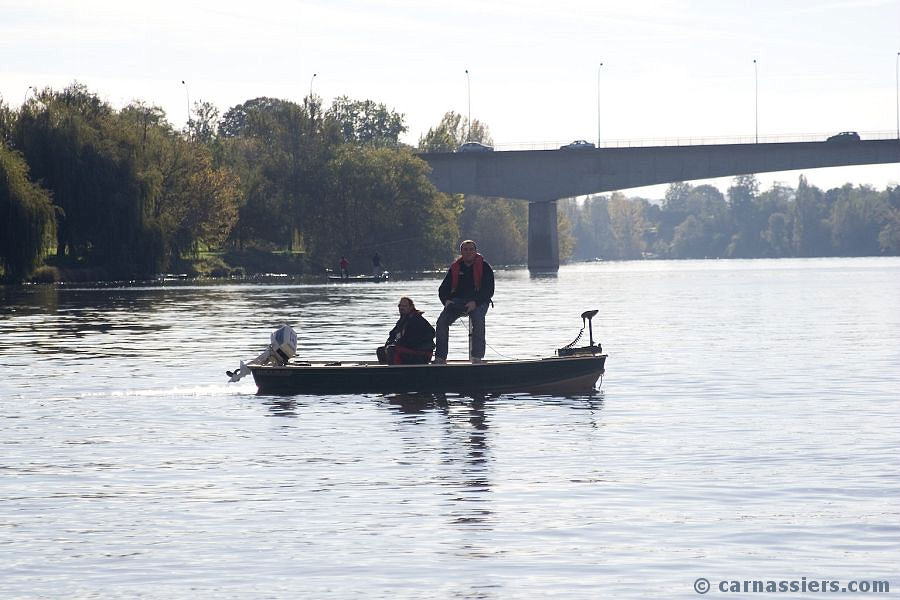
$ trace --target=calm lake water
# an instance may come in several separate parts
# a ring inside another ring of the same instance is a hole
[[[900,259],[847,259],[596,263],[563,267],[557,277],[532,278],[523,270],[498,271],[496,305],[487,315],[488,358],[547,356],[576,337],[584,310],[599,308],[593,331],[609,355],[605,380],[596,394],[573,397],[506,395],[483,399],[450,395],[446,401],[372,395],[274,397],[257,395],[251,378],[229,385],[223,372],[260,353],[277,324],[288,321],[299,332],[301,357],[369,359],[395,320],[397,297],[409,294],[434,322],[439,311],[436,278],[353,285],[192,285],[0,288],[0,598],[696,598],[695,581],[706,577],[714,588],[705,597],[764,597],[719,592],[718,581],[889,581],[892,598],[900,586]],[[451,358],[465,355],[465,329],[451,329]],[[820,592],[778,597],[823,597]]]

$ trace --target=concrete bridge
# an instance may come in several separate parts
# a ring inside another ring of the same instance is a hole
[[[430,180],[442,192],[529,200],[528,268],[537,271],[558,270],[559,259],[556,200],[564,198],[651,185],[735,175],[840,166],[894,163],[900,162],[900,139],[881,139],[857,141],[768,143],[559,150],[444,153],[426,153],[418,155],[432,166]]]

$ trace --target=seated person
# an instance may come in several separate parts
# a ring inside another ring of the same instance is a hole
[[[435,346],[434,342],[435,330],[422,315],[422,311],[416,309],[413,301],[407,297],[402,297],[398,304],[398,310],[400,317],[394,327],[390,332],[385,345],[376,349],[376,353],[380,363],[393,365],[408,364],[425,364],[430,363]]]

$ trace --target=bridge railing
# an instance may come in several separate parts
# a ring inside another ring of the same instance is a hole
[[[823,133],[782,134],[759,136],[719,136],[644,138],[621,140],[601,140],[600,148],[616,148],[670,146],[771,143],[808,142],[824,142],[829,137],[839,132]],[[569,143],[570,141],[542,142],[501,143],[494,143],[494,149],[504,151],[527,150],[553,150]],[[871,139],[888,139],[897,137],[897,131],[868,131],[858,132],[862,140]]]

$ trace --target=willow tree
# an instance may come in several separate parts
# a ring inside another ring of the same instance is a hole
[[[157,244],[149,244],[142,218],[142,187],[135,148],[123,136],[113,109],[82,85],[76,83],[59,92],[47,88],[33,96],[23,108],[16,126],[15,144],[23,153],[34,177],[53,193],[53,201],[61,209],[56,238],[57,254],[86,265],[105,268],[110,277],[128,277],[153,274],[156,264],[153,250]]]
[[[0,270],[5,271],[5,279],[16,283],[28,277],[38,265],[51,244],[55,226],[54,212],[49,192],[29,180],[27,165],[19,153],[10,150],[0,141]]]

